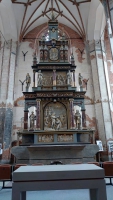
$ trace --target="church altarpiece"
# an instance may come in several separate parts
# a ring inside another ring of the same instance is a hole
[[[43,152],[46,147],[48,152],[51,147],[52,159],[55,159],[54,149],[57,145],[62,151],[62,156],[68,155],[64,153],[66,147],[69,155],[73,155],[71,153],[73,148],[78,149],[78,148],[83,149],[86,144],[90,144],[94,142],[93,132],[95,131],[86,129],[85,110],[84,99],[85,91],[83,91],[82,82],[82,75],[79,73],[78,81],[79,85],[79,90],[77,91],[75,76],[75,69],[76,69],[73,52],[70,57],[70,61],[68,61],[68,41],[63,33],[60,41],[58,38],[58,21],[54,19],[49,21],[48,25],[49,33],[49,39],[47,42],[45,36],[39,41],[40,53],[40,61],[41,62],[37,63],[36,55],[34,55],[33,60],[33,64],[32,68],[33,72],[33,83],[32,92],[29,92],[29,86],[31,82],[27,81],[26,92],[23,92],[25,100],[24,115],[24,127],[23,131],[19,132],[18,134],[22,135],[22,145],[26,146],[31,145],[31,152],[37,145],[37,149],[40,148]],[[31,106],[34,106],[34,112],[29,111]],[[50,31],[54,28],[55,32]],[[33,157],[35,153],[33,150]],[[75,160],[75,151],[74,153],[74,158]],[[66,162],[69,162],[68,158]],[[44,155],[42,152],[41,156]],[[36,153],[36,158],[38,155]],[[56,36],[56,38],[53,37]]]

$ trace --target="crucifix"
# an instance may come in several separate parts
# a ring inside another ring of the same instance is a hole
[[[79,52],[80,50],[81,56],[81,58],[84,51],[84,49],[82,50],[81,51],[78,47]]]
[[[24,61],[25,61],[25,57],[28,52],[28,51],[25,53],[22,51],[24,57]]]
[[[22,82],[23,81],[19,80],[21,82],[22,86],[22,90],[23,92],[23,87],[24,83],[26,80],[26,79]]]
[[[83,81],[85,85],[87,91],[87,84],[89,80],[89,77],[88,79],[84,79]]]

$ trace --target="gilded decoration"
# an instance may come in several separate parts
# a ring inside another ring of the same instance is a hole
[[[38,135],[38,142],[42,143],[42,142],[46,143],[50,142],[54,142],[54,136],[51,134],[42,134]]]
[[[48,69],[52,69],[53,71],[53,67],[55,69],[70,69],[70,66],[53,66],[55,67],[51,66],[38,66],[38,67],[39,70],[43,69],[47,70]]]
[[[37,97],[73,97],[73,92],[63,92],[65,93],[60,92],[56,93],[55,91],[55,93],[49,92],[47,93],[37,93]],[[26,94],[26,96],[27,96],[27,95]]]
[[[73,134],[58,134],[58,137],[57,138],[58,142],[73,142]]]
[[[54,103],[53,102],[48,104],[47,105],[44,110],[44,130],[67,130],[67,118],[66,109],[63,104],[58,102]]]
[[[76,93],[74,92],[67,92],[69,91],[63,92],[58,92],[60,91],[56,92],[53,92],[55,93],[51,92],[46,93],[44,92],[39,92],[36,94],[24,94],[26,99],[27,97],[28,99],[32,98],[36,98],[39,97],[37,98],[42,97],[67,97],[80,98],[84,98],[84,96],[85,92]]]

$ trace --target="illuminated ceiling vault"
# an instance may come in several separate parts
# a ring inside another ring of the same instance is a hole
[[[16,40],[20,40],[30,31],[34,28],[48,21],[51,17],[52,12],[54,12],[55,18],[61,23],[68,26],[69,27],[76,31],[82,38],[87,40],[87,39],[91,40],[92,39],[99,38],[105,26],[105,19],[103,7],[99,0],[2,0],[0,4],[0,25],[1,29],[3,32],[6,39],[13,38]]]

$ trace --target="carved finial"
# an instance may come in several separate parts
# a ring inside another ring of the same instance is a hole
[[[55,16],[53,12],[52,10],[51,19],[52,20],[54,21],[55,20]]]
[[[36,51],[33,56],[33,65],[34,67],[37,63]]]
[[[71,59],[70,57],[71,61],[71,64],[74,65],[75,65],[75,62],[73,53],[73,49],[72,48]]]
[[[65,33],[63,32],[62,36],[62,40],[65,40]]]
[[[42,37],[42,41],[45,41],[45,35],[43,33]]]

